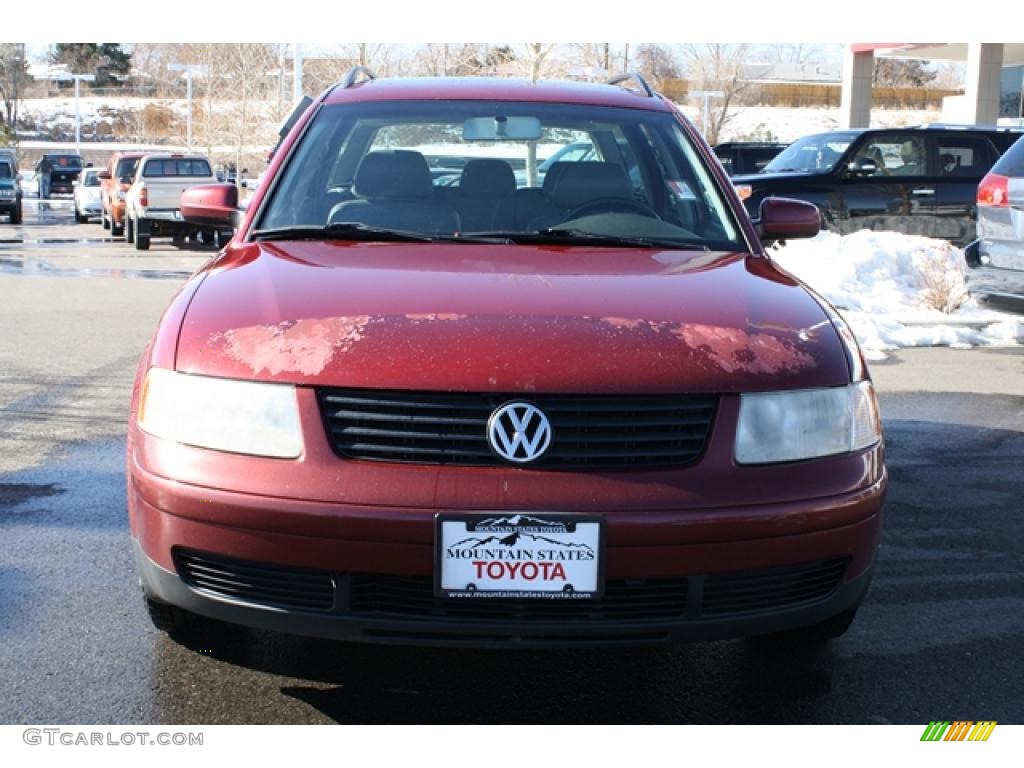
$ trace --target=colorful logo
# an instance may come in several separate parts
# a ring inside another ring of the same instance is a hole
[[[939,721],[931,721],[926,728],[920,740],[925,741],[987,741],[998,722],[994,721]]]

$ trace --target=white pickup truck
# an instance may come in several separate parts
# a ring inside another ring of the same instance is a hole
[[[140,159],[132,185],[126,193],[125,238],[139,250],[148,250],[151,237],[173,237],[176,241],[201,235],[205,242],[215,241],[218,247],[225,245],[233,234],[231,230],[217,230],[186,222],[180,213],[180,195],[187,189],[197,185],[218,183],[207,157],[195,155],[173,154],[149,154]]]

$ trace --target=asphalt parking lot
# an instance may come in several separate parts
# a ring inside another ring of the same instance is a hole
[[[69,201],[26,202],[24,227],[0,222],[0,667],[7,694],[0,698],[0,723],[923,723],[940,718],[1023,722],[1024,643],[1024,472],[1024,348],[972,350],[905,350],[871,368],[881,396],[891,478],[882,548],[874,585],[851,631],[826,649],[768,648],[743,640],[625,651],[496,652],[359,646],[250,631],[216,648],[182,647],[151,628],[138,594],[125,516],[123,433],[134,366],[165,304],[187,276],[214,253],[158,241],[144,254],[93,224],[74,225]]]

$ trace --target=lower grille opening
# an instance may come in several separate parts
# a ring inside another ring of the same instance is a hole
[[[687,581],[686,577],[608,581],[603,598],[592,600],[516,600],[512,599],[484,600],[451,600],[435,597],[431,577],[397,576],[376,574],[351,574],[351,610],[354,615],[387,615],[424,618],[485,619],[534,621],[593,620],[633,621],[679,619],[686,611]]]
[[[328,572],[253,562],[179,549],[174,549],[173,557],[178,573],[186,583],[193,588],[236,599],[267,605],[314,611],[330,611],[334,606],[335,578]]]
[[[702,608],[702,614],[706,616],[717,616],[767,610],[819,600],[831,594],[840,584],[848,563],[847,557],[794,566],[780,567],[746,572],[710,575],[705,578]]]

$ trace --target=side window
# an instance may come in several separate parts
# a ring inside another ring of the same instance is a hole
[[[925,142],[923,138],[906,134],[878,134],[867,139],[855,153],[853,160],[872,160],[878,167],[877,175],[901,177],[926,175],[927,169]]]
[[[985,175],[996,160],[995,153],[988,140],[982,137],[966,136],[962,137],[937,137],[937,150],[938,166],[940,175],[950,177],[973,177],[979,179]]]

